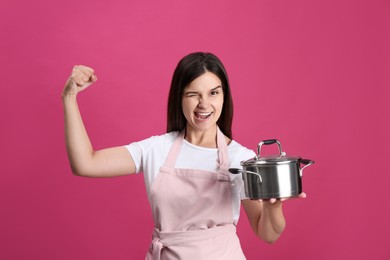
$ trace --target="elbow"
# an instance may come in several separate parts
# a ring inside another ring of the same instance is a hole
[[[264,240],[267,244],[271,245],[275,244],[278,239],[280,235],[277,235],[279,236],[275,236],[270,238],[263,238],[263,242]]]
[[[72,173],[74,176],[83,177],[88,177],[89,175],[87,170],[85,169],[80,168],[82,167],[76,167],[73,165],[71,165],[71,169]]]
[[[83,175],[79,172],[75,170],[72,169],[72,174],[75,176],[82,177]]]
[[[260,239],[271,245],[276,243],[276,242],[279,238],[283,232],[285,228],[285,225],[283,225],[266,232],[259,232],[257,235]]]
[[[71,171],[74,176],[83,177],[96,177],[96,170],[94,157],[94,153],[91,153],[91,154],[87,156],[85,155],[77,157],[75,156],[69,156],[69,162],[71,169]]]
[[[271,235],[265,236],[259,236],[259,238],[268,244],[272,245],[276,243],[276,242],[279,238],[281,234],[282,233],[276,234],[276,233]]]
[[[280,234],[274,234],[272,235],[266,236],[262,235],[258,235],[259,239],[260,239],[268,244],[272,245],[273,243],[274,245],[280,236]]]
[[[75,176],[81,177],[84,175],[79,171],[77,170],[72,168],[72,174]]]

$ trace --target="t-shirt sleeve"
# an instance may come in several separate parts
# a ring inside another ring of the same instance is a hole
[[[234,161],[233,159],[231,162],[230,168],[237,168],[242,169],[241,162],[241,161],[245,161],[254,157],[256,154],[255,152],[245,147],[238,144],[238,148],[234,157]],[[242,178],[242,174],[241,173],[234,176],[234,177],[239,179],[235,180],[240,187],[240,192],[239,190],[241,200],[245,199],[249,199],[248,198],[245,194],[244,183]]]
[[[247,160],[255,157],[256,155],[256,153],[254,151],[247,149],[245,153],[245,159],[242,160]],[[242,187],[240,195],[241,199],[241,200],[248,199],[250,199],[245,195],[245,191],[244,187]],[[242,176],[241,177],[242,179]]]
[[[143,161],[148,151],[152,146],[155,142],[158,137],[156,136],[152,136],[152,137],[142,140],[143,141],[134,142],[125,146],[129,152],[135,164],[136,169],[136,173],[144,172],[143,171]]]

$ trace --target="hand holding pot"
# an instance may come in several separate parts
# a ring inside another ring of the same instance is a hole
[[[259,201],[263,202],[266,201],[270,203],[270,204],[274,204],[275,202],[280,201],[282,202],[288,200],[288,199],[301,198],[306,198],[307,194],[303,192],[298,195],[299,196],[294,197],[280,198],[281,199],[272,198],[268,200],[259,199]]]

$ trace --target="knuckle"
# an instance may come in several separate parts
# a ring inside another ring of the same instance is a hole
[[[80,86],[85,84],[85,81],[83,79],[76,77],[71,79],[76,83],[76,84]]]
[[[73,75],[71,75],[70,78],[70,80],[75,82],[77,79],[78,78]]]

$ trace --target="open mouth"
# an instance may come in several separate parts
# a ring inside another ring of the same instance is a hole
[[[210,117],[213,112],[195,112],[195,117],[201,120],[204,120]]]

